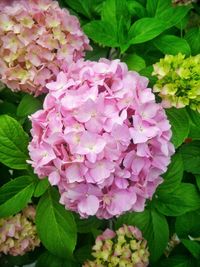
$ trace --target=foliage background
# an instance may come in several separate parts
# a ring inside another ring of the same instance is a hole
[[[91,248],[97,235],[104,229],[112,225],[115,230],[123,224],[135,225],[143,231],[143,235],[148,241],[150,253],[150,266],[155,267],[195,267],[200,266],[200,130],[200,115],[189,108],[167,110],[167,114],[172,126],[173,136],[172,140],[176,148],[176,152],[168,169],[164,176],[165,181],[157,190],[152,201],[148,202],[144,212],[138,213],[128,213],[111,221],[99,220],[95,218],[80,220],[78,215],[65,210],[58,202],[59,197],[56,188],[50,187],[47,180],[39,180],[33,173],[33,169],[25,162],[28,158],[27,146],[30,138],[29,133],[31,125],[27,117],[42,106],[43,96],[37,98],[21,93],[14,93],[5,87],[0,93],[0,166],[1,170],[0,189],[0,218],[12,215],[22,210],[31,200],[37,207],[37,215],[36,220],[37,228],[42,244],[41,248],[22,257],[0,256],[0,267],[22,266],[36,261],[36,267],[69,267],[80,266],[85,260],[90,258]],[[155,77],[150,76],[153,69],[152,65],[166,54],[175,55],[180,52],[187,56],[200,54],[200,8],[198,4],[173,7],[170,0],[59,0],[61,6],[68,8],[72,14],[78,17],[85,32],[91,40],[93,51],[88,53],[86,59],[97,60],[103,56],[111,59],[118,58],[127,63],[130,70],[134,70],[149,78],[151,87],[155,82]],[[168,258],[164,255],[164,251],[170,238],[174,233],[178,234],[181,242],[172,252]]]

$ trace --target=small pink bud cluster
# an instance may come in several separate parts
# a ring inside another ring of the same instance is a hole
[[[37,235],[36,228],[35,223],[34,225],[35,217],[35,208],[32,206],[28,206],[27,208],[22,211],[22,212],[10,217],[0,219],[0,253],[9,254],[15,256],[19,255],[23,255],[27,252],[32,250],[40,244],[40,241]]]
[[[118,216],[127,211],[143,211],[146,199],[151,198],[157,187],[162,181],[161,174],[165,172],[170,161],[170,157],[174,151],[174,146],[170,143],[171,133],[170,126],[163,108],[155,102],[155,97],[151,89],[147,88],[148,80],[137,73],[128,70],[126,65],[118,60],[110,61],[102,58],[99,62],[79,61],[71,65],[67,73],[60,72],[56,81],[48,84],[49,93],[44,102],[43,110],[39,110],[31,116],[32,126],[31,134],[33,138],[29,145],[30,162],[35,171],[41,178],[48,176],[50,184],[58,186],[61,196],[60,202],[68,209],[78,212],[83,217],[94,215],[100,218],[110,218],[114,216]]]
[[[80,28],[78,20],[75,16],[71,16],[67,10],[60,8],[57,1],[49,0],[16,0],[9,3],[4,2],[0,7],[0,77],[1,81],[14,91],[23,91],[37,95],[46,91],[45,87],[46,83],[54,79],[60,69],[65,69],[74,61],[76,61],[84,56],[84,50],[90,49],[89,41]]]
[[[142,234],[138,228],[131,226],[124,225],[115,232],[109,229],[105,230],[102,235],[98,236],[96,239],[95,245],[93,248],[93,252],[92,254],[95,259],[94,261],[86,261],[82,267],[113,267],[117,266],[124,267],[144,267],[148,266],[149,260],[148,261],[149,256],[149,252],[147,246],[147,242],[142,236]]]

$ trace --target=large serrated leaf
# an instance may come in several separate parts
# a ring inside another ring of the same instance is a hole
[[[37,207],[36,214],[36,224],[38,233],[41,240],[44,246],[53,254],[61,258],[68,258],[73,259],[73,253],[76,243],[77,234],[76,225],[72,213],[66,210],[63,206],[59,204],[59,195],[55,188],[49,188],[45,195],[41,198]]]
[[[192,55],[196,55],[200,53],[200,27],[195,27],[190,29],[189,29],[184,37],[186,39],[190,46]]]
[[[28,145],[28,136],[24,131],[20,124],[14,119],[6,115],[2,115],[1,117],[0,115],[0,162],[1,162],[11,168],[16,169],[26,169],[27,165],[26,161],[28,157],[27,147]]]
[[[24,208],[28,203],[30,201],[34,191],[37,181],[33,177],[27,176],[22,176],[17,178],[16,178],[5,184],[0,188],[0,217],[6,217],[14,214],[18,212]]]
[[[190,47],[186,40],[182,38],[172,35],[162,35],[160,36],[153,41],[154,45],[164,54],[178,55],[176,54],[180,53],[184,54],[188,56],[192,53],[191,52]]]
[[[189,125],[189,120],[188,115],[185,109],[180,109],[172,108],[167,110],[166,111],[167,115],[169,120],[172,127],[172,141],[176,148],[179,147],[188,136],[190,128]]]
[[[114,31],[113,30],[112,26],[107,25],[107,23],[102,21],[93,21],[83,26],[84,31],[88,36],[90,38],[94,41],[102,45],[113,47],[118,47],[118,43],[115,35],[111,35],[110,33]]]
[[[190,172],[194,174],[200,174],[200,141],[193,141],[193,142],[186,144],[185,144],[180,148],[180,152],[182,156],[184,165],[184,169],[188,172]]]
[[[154,205],[158,211],[164,215],[169,216],[179,216],[187,212],[199,209],[200,205],[200,194],[196,188],[193,184],[185,183],[181,183],[174,191],[170,192],[164,190],[160,192],[158,190],[157,198],[154,199]]]
[[[143,18],[138,20],[131,26],[128,36],[130,45],[131,44],[136,44],[143,43],[155,38],[165,30],[165,24],[161,21],[159,19],[153,18]]]
[[[159,192],[164,191],[169,192],[174,190],[180,183],[182,179],[184,170],[183,162],[180,152],[179,154],[175,154],[172,158],[171,162],[166,173],[163,175],[164,181],[159,187],[158,190]]]
[[[22,99],[17,109],[17,116],[21,117],[25,117],[29,115],[30,115],[38,110],[42,107],[42,104],[40,100],[30,95],[25,95]]]
[[[175,226],[175,230],[177,234],[180,238],[188,238],[189,234],[192,237],[199,237],[200,229],[200,209],[195,211],[189,212],[177,217],[176,220]]]

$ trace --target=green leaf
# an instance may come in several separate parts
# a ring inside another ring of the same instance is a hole
[[[76,264],[55,256],[47,251],[40,255],[40,258],[39,256],[38,260],[36,264],[36,267],[42,267],[46,266],[51,267],[77,267],[77,264]]]
[[[100,21],[93,21],[83,26],[84,31],[88,36],[90,38],[95,42],[96,42],[102,45],[113,47],[117,47],[119,46],[115,35],[113,35],[110,33],[114,31],[113,30],[112,26],[108,25],[107,24],[107,23]]]
[[[144,76],[148,78],[150,82],[150,86],[152,86],[156,83],[156,79],[157,80],[155,76],[152,76],[153,68],[153,66],[149,66],[139,71],[139,73],[143,76]]]
[[[175,226],[175,230],[177,234],[180,238],[188,238],[188,234],[189,235],[192,237],[199,237],[200,229],[200,209],[190,212],[189,212],[177,217],[176,220]]]
[[[2,115],[1,117],[0,115],[0,162],[1,162],[7,166],[14,169],[26,169],[27,165],[26,161],[28,157],[27,155],[28,137],[19,123],[14,119],[6,115]]]
[[[0,188],[0,217],[6,217],[15,214],[23,209],[28,203],[30,201],[34,191],[37,182],[33,177],[27,176],[23,176],[16,178],[5,184]]]
[[[160,34],[165,30],[165,24],[161,21],[159,19],[153,18],[143,18],[138,20],[131,26],[128,36],[129,34],[129,43],[132,44],[137,44],[146,42],[156,37]]]
[[[81,14],[90,19],[95,16],[98,10],[100,5],[102,4],[103,0],[69,0],[64,0],[69,7],[71,8],[76,12]]]
[[[183,244],[190,252],[196,259],[200,259],[200,244],[197,243],[197,242],[190,240],[186,239],[182,239],[181,241]]]
[[[117,31],[117,27],[118,21],[117,16],[116,16],[118,12],[118,6],[120,3],[120,0],[107,0],[105,1],[104,1],[102,10],[101,15],[102,21],[103,21],[108,24],[110,24],[112,23],[114,30]],[[121,2],[125,2],[123,0]],[[115,34],[117,33],[116,31]]]
[[[91,9],[92,4],[94,4],[91,2],[98,2],[94,0],[83,0],[85,1],[79,0],[65,0],[66,4],[70,7],[75,11],[79,13],[80,13],[86,17],[91,18],[92,18]]]
[[[154,199],[154,204],[157,210],[161,213],[167,216],[179,216],[187,212],[191,211],[196,210],[199,208],[200,204],[200,193],[199,193],[194,185],[187,183],[182,183],[173,191],[168,192],[164,190],[160,192],[158,191],[157,197],[158,198]]]
[[[127,4],[129,12],[132,16],[136,16],[140,18],[142,18],[146,16],[146,10],[142,4],[138,2],[130,0],[127,0]]]
[[[179,53],[181,53],[187,55],[187,56],[191,54],[190,46],[189,45],[186,40],[176,36],[172,35],[162,35],[155,39],[153,43],[163,54],[167,54],[176,55]]]
[[[200,175],[195,175],[197,185],[199,190],[200,190]]]
[[[192,55],[196,55],[200,53],[200,27],[197,27],[189,29],[184,37],[187,41],[189,44],[191,49]]]
[[[127,54],[123,59],[123,60],[128,66],[129,70],[139,71],[145,68],[146,67],[145,60],[143,58],[136,54]]]
[[[14,104],[7,101],[4,101],[0,103],[0,113],[1,115],[6,114],[12,117],[15,117],[16,115],[15,116],[16,112],[16,106]]]
[[[92,247],[90,245],[86,245],[82,247],[75,251],[75,257],[77,260],[78,261],[83,264],[86,260],[92,260],[92,254],[91,256],[92,251]]]
[[[178,186],[179,186],[183,176],[184,169],[183,162],[182,158],[180,154],[176,154],[172,157],[171,162],[171,163],[168,168],[167,172],[163,175],[164,181],[159,187],[158,190],[162,195],[162,192],[160,191],[165,191],[167,192],[174,191],[174,189]]]
[[[193,142],[186,144],[185,144],[180,148],[180,152],[182,156],[184,164],[184,169],[188,172],[190,172],[194,174],[200,174],[200,141],[193,141]]]
[[[188,112],[191,123],[193,123],[195,126],[200,127],[200,114],[196,111],[193,110],[189,108],[188,107],[187,112]]]
[[[78,216],[80,215],[75,215],[75,218],[77,226],[77,231],[80,233],[87,233],[91,232],[92,229],[96,229],[100,227],[101,225],[102,227],[102,220],[100,220],[95,217],[90,217],[87,219],[82,219]]]
[[[22,99],[17,109],[17,116],[21,117],[25,117],[32,114],[33,113],[38,110],[41,109],[42,105],[42,103],[36,98],[32,96],[27,94]]]
[[[192,138],[192,140],[200,140],[200,114],[196,111],[192,110],[189,108],[188,107],[187,111],[189,115],[190,123],[190,129],[189,136],[187,137]]]
[[[109,50],[108,48],[101,47],[97,45],[93,44],[92,45],[93,50],[91,51],[86,52],[86,54],[85,59],[93,61],[96,61],[100,59],[101,58],[106,58]]]
[[[155,13],[160,14],[164,11],[171,6],[171,0],[164,0],[166,1],[160,0],[147,0],[146,8],[147,12],[150,17],[153,17],[157,14]]]
[[[166,112],[169,120],[172,127],[172,141],[176,148],[180,146],[187,137],[189,133],[189,119],[187,113],[185,109],[181,109],[171,108],[172,109],[167,109]]]
[[[34,197],[39,197],[45,193],[49,186],[49,183],[47,178],[45,179],[39,180],[38,178],[38,183],[35,189],[34,193]]]
[[[66,210],[63,206],[59,204],[59,195],[55,188],[49,188],[47,192],[41,198],[37,207],[36,214],[36,224],[38,233],[41,240],[44,246],[53,254],[61,258],[68,258],[73,259],[73,253],[76,243],[77,236],[76,229],[76,225],[72,213]]]
[[[120,216],[117,220],[116,224],[116,228],[118,228],[122,225],[125,224],[137,226],[142,232],[144,237],[147,239],[148,245],[150,252],[150,257],[152,261],[157,261],[162,254],[167,244],[169,236],[169,231],[167,221],[165,217],[157,212],[156,210],[152,209],[145,209],[145,211],[138,213],[127,213],[124,215]]]
[[[200,127],[198,127],[193,124],[191,124],[190,127],[190,131],[188,135],[188,138],[191,138],[193,140],[200,140]]]
[[[162,8],[162,11],[161,11],[157,9],[156,12],[156,18],[165,23],[165,29],[168,29],[174,26],[180,22],[187,14],[191,8],[191,6],[180,6],[176,7]],[[163,1],[161,0],[160,1],[163,3]]]
[[[172,7],[172,1],[170,0],[164,0],[166,1],[160,0],[147,0],[147,4],[146,6],[147,12],[150,17],[154,17],[158,19],[165,24],[165,29],[168,29],[176,25],[183,20],[183,19],[187,14],[191,8],[191,6],[180,6]]]
[[[119,45],[122,49],[120,50],[123,50],[123,44],[127,43],[127,39],[128,31],[130,27],[131,20],[130,19],[130,15],[128,9],[127,4],[125,0],[106,0],[103,5],[102,11],[101,13],[102,21],[106,23],[108,25],[112,26],[113,31],[109,33],[117,40],[117,41]]]
[[[176,255],[174,256],[173,256],[169,258],[161,261],[159,267],[197,267],[198,262],[194,259],[193,258],[188,256],[189,255]]]
[[[126,1],[116,0],[107,0],[103,3],[101,15],[101,20],[91,22],[85,25],[84,28],[85,33],[94,41],[98,43],[106,46],[115,47],[121,47],[121,50],[124,51],[128,48],[127,44],[127,40],[128,30],[130,26],[130,15],[127,6]]]

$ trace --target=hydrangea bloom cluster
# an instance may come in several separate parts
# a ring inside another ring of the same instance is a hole
[[[170,143],[171,133],[170,126],[163,108],[155,102],[155,97],[151,90],[147,88],[148,80],[137,73],[128,70],[126,64],[116,60],[110,61],[102,58],[99,62],[81,61],[70,66],[68,73],[59,73],[56,82],[52,82],[47,85],[49,92],[45,99],[43,108],[31,116],[32,126],[31,134],[33,138],[29,145],[30,163],[40,178],[48,176],[50,183],[58,186],[61,196],[60,202],[68,209],[78,212],[83,217],[94,215],[100,218],[108,218],[119,215],[127,211],[143,211],[145,200],[151,198],[156,188],[162,181],[160,174],[165,172],[170,161],[170,157],[174,150],[174,146]]]
[[[66,68],[71,62],[76,61],[84,56],[84,50],[90,49],[89,41],[80,28],[78,20],[75,16],[70,15],[68,11],[60,8],[57,1],[49,0],[16,0],[6,5],[5,3],[0,6],[0,80],[10,88],[15,91],[21,90],[27,92],[37,95],[44,91],[46,83],[54,79],[59,71]]]
[[[155,92],[159,92],[159,95],[162,99],[162,103],[164,107],[168,108],[172,107],[181,108],[189,105],[191,108],[200,112],[200,55],[192,56],[188,58],[184,58],[186,57],[180,53],[176,56],[170,55],[166,55],[165,58],[161,59],[158,63],[154,64],[154,70],[152,74],[157,76],[158,80],[153,89]]]
[[[0,253],[9,254],[15,256],[19,255],[23,255],[27,252],[32,250],[37,246],[39,246],[40,242],[40,241],[37,235],[36,228],[35,223],[34,225],[35,217],[35,208],[32,206],[28,206],[28,207],[24,209],[21,213],[16,214],[15,216],[11,216],[7,218],[0,219]]]
[[[83,267],[113,267],[117,266],[124,267],[144,267],[148,266],[149,260],[149,254],[147,246],[147,242],[142,236],[142,234],[138,228],[131,226],[124,225],[115,232],[109,229],[105,230],[102,235],[98,236],[96,240],[95,244],[93,248],[94,252],[92,254],[96,260],[92,261],[88,261],[84,263]]]

